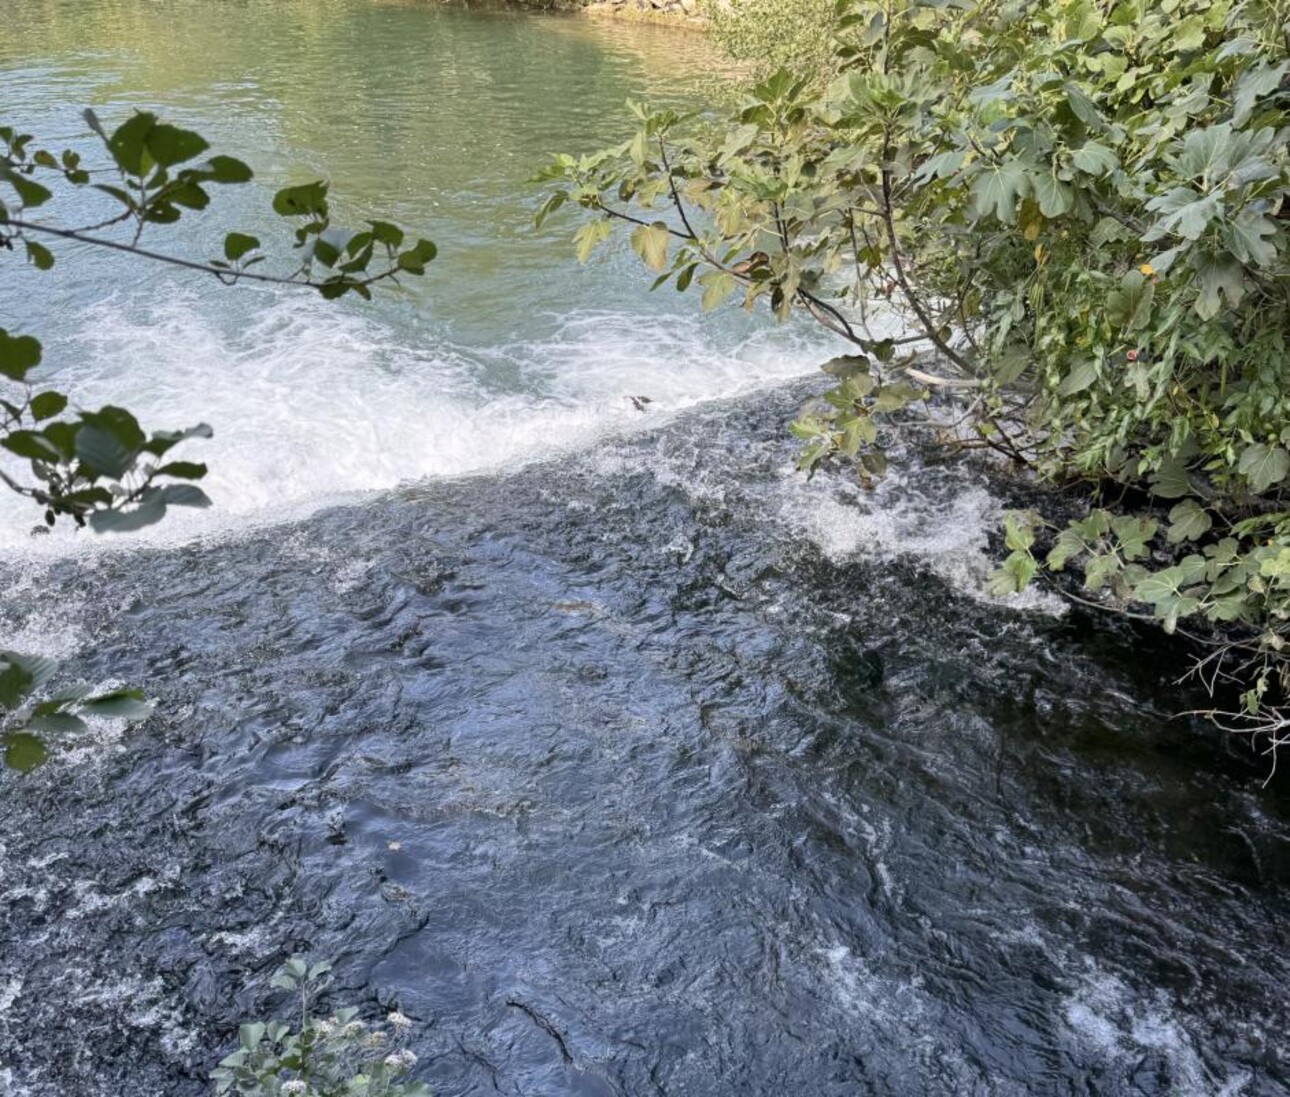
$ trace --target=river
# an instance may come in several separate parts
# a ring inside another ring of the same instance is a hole
[[[86,252],[43,276],[5,260],[0,323],[42,335],[49,369],[86,402],[119,400],[157,428],[207,419],[217,432],[188,455],[210,462],[213,506],[128,539],[26,535],[34,515],[0,500],[0,622],[11,646],[57,655],[88,680],[146,683],[159,708],[149,723],[65,738],[32,773],[0,772],[0,1092],[19,1097],[195,1096],[241,1022],[282,1007],[267,978],[294,951],[336,959],[338,1000],[409,1014],[420,1076],[448,1095],[1286,1094],[1290,797],[1261,761],[1188,719],[1163,638],[1034,597],[1015,605],[985,596],[992,528],[1014,488],[982,468],[930,463],[911,447],[873,493],[835,476],[799,477],[784,428],[832,348],[818,333],[729,310],[708,317],[671,289],[645,296],[642,271],[620,247],[582,269],[571,259],[567,223],[532,231],[529,175],[549,151],[591,147],[622,135],[624,98],[700,104],[715,66],[700,37],[661,29],[391,0],[44,0],[7,12],[0,81],[7,117],[55,141],[83,142],[82,106],[113,119],[140,105],[194,126],[257,169],[264,184],[195,226],[190,247],[213,255],[223,229],[256,226],[273,185],[325,174],[345,216],[387,215],[435,239],[441,254],[425,280],[367,305],[216,285]]]

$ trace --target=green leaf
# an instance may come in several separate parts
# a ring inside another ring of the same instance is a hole
[[[138,177],[144,175],[152,167],[152,158],[145,145],[148,135],[156,123],[156,116],[147,112],[138,112],[116,129],[107,143],[108,150],[119,167],[128,175]]]
[[[992,213],[999,221],[1009,225],[1015,223],[1017,202],[1030,192],[1031,179],[1020,159],[1013,158],[998,164],[988,164],[974,177],[972,187],[972,200],[974,215],[979,218]]]
[[[208,424],[202,423],[182,431],[155,431],[143,447],[146,451],[158,457],[162,456],[177,444],[183,441],[194,438],[208,439],[213,436],[213,429]]]
[[[1158,528],[1157,522],[1153,519],[1125,515],[1113,518],[1111,526],[1122,554],[1128,560],[1139,559],[1147,555],[1147,544],[1156,533]]]
[[[578,229],[574,236],[577,258],[580,263],[585,263],[594,249],[611,235],[612,227],[609,219],[599,219],[585,224]]]
[[[16,430],[10,432],[0,440],[0,446],[20,457],[52,464],[60,464],[64,456],[56,445],[41,432],[26,430]]]
[[[424,273],[425,265],[431,262],[437,255],[437,247],[431,242],[420,238],[413,247],[399,254],[398,259],[398,265],[400,269],[419,275]]]
[[[1171,508],[1169,515],[1170,524],[1167,534],[1167,539],[1172,545],[1189,540],[1197,540],[1212,528],[1212,520],[1208,512],[1195,499],[1187,499]]]
[[[30,409],[33,416],[38,422],[58,415],[65,409],[68,403],[67,397],[61,393],[53,391],[46,391],[34,396],[30,403]]]
[[[92,474],[119,480],[134,464],[144,446],[145,436],[131,413],[122,408],[106,407],[95,413],[82,413],[83,424],[77,433],[75,441],[75,454]]]
[[[1245,294],[1245,280],[1244,273],[1239,263],[1208,255],[1197,264],[1197,282],[1199,291],[1194,309],[1202,319],[1209,320],[1217,316],[1222,308],[1222,297],[1226,297],[1232,307],[1239,305]]]
[[[41,344],[32,336],[12,336],[0,327],[0,375],[17,382],[23,381],[29,371],[41,362]]]
[[[0,176],[12,186],[24,207],[33,208],[38,207],[48,200],[53,194],[49,189],[25,176],[2,169],[4,164],[0,160]]]
[[[238,232],[231,232],[226,235],[224,245],[224,255],[229,262],[236,262],[249,252],[260,248],[260,241],[256,237]]]
[[[381,243],[396,249],[402,245],[404,238],[404,231],[396,225],[382,221],[371,221],[369,224],[374,238]]]
[[[153,488],[145,491],[140,498],[138,505],[128,510],[113,509],[99,510],[90,515],[90,525],[97,533],[112,532],[133,532],[159,522],[165,516],[166,506],[161,489]]]
[[[566,190],[557,190],[551,193],[535,215],[534,220],[534,227],[539,229],[547,218],[567,202],[569,196]]]
[[[1046,172],[1036,172],[1030,176],[1032,191],[1041,213],[1048,218],[1055,218],[1068,213],[1075,207],[1075,192],[1069,185],[1058,180],[1052,175]]]
[[[666,266],[670,233],[665,222],[658,221],[648,226],[639,226],[630,233],[630,242],[633,249],[649,269],[660,273]]]
[[[1115,170],[1119,165],[1119,159],[1113,150],[1095,141],[1089,141],[1073,152],[1072,163],[1077,169],[1091,175],[1100,176]]]
[[[4,735],[4,763],[10,768],[23,773],[30,772],[48,759],[48,751],[40,738],[29,733],[13,731]]]
[[[1150,321],[1156,286],[1138,270],[1128,272],[1122,277],[1117,287],[1108,297],[1107,309],[1109,317],[1126,332],[1144,329]]]
[[[1024,514],[1010,513],[1004,516],[1005,544],[1009,550],[1026,552],[1034,545],[1034,527]]]
[[[1091,591],[1098,591],[1113,583],[1122,570],[1122,561],[1115,553],[1098,554],[1094,553],[1087,557],[1084,564],[1085,578],[1084,587]]]
[[[1178,458],[1169,456],[1162,461],[1160,467],[1150,475],[1149,480],[1153,495],[1166,499],[1179,498],[1189,494],[1192,490],[1186,465]]]
[[[1238,471],[1245,476],[1252,490],[1257,493],[1262,493],[1274,484],[1280,483],[1290,472],[1290,454],[1282,446],[1270,446],[1260,442],[1246,447],[1242,452],[1238,464]]]
[[[1166,233],[1172,233],[1192,241],[1199,239],[1215,218],[1222,215],[1221,193],[1217,192],[1202,195],[1190,187],[1179,186],[1148,202],[1145,209],[1160,215],[1157,226],[1147,235],[1146,239],[1155,239]]]
[[[1033,578],[1037,570],[1037,564],[1028,553],[1017,551],[1006,557],[1001,567],[994,572],[987,584],[987,593],[995,597],[1004,597],[1024,591]]]
[[[222,185],[243,184],[253,179],[253,172],[243,161],[228,156],[217,155],[189,171],[204,181]]]
[[[820,367],[823,372],[840,380],[861,379],[861,384],[866,386],[860,394],[867,395],[874,386],[869,359],[863,355],[840,355],[829,360]]]
[[[142,691],[135,689],[123,689],[87,699],[82,704],[82,711],[96,716],[125,719],[132,722],[137,722],[147,718],[154,711],[154,706],[145,700]]]
[[[273,211],[282,216],[325,216],[328,208],[326,199],[328,188],[326,183],[321,180],[310,183],[281,189],[275,195],[272,202]]]
[[[162,497],[167,505],[172,505],[205,508],[211,506],[211,500],[200,488],[190,484],[172,484],[161,488]]]
[[[18,709],[24,699],[35,685],[35,677],[30,670],[9,658],[5,658],[0,664],[0,707],[10,711]]]
[[[156,470],[156,475],[164,475],[182,479],[201,479],[207,475],[208,469],[204,463],[178,461],[169,463],[159,466]]]
[[[52,252],[42,244],[29,240],[24,242],[29,262],[39,270],[43,271],[51,269],[55,261]]]
[[[1076,362],[1060,383],[1057,390],[1058,394],[1064,396],[1073,395],[1090,387],[1098,378],[1099,374],[1098,363],[1093,358],[1083,358]]]
[[[246,1051],[254,1051],[259,1045],[265,1034],[266,1026],[261,1023],[239,1025],[239,1042]]]
[[[734,277],[723,271],[710,271],[700,276],[699,283],[705,287],[701,299],[701,305],[704,312],[711,311],[724,301],[735,288],[736,284]]]
[[[153,160],[162,167],[168,167],[190,160],[208,149],[209,145],[199,134],[164,123],[157,123],[146,134],[145,145]]]
[[[1051,570],[1058,571],[1063,570],[1069,561],[1084,551],[1087,547],[1084,540],[1077,531],[1068,528],[1061,531],[1046,558],[1046,564]]]

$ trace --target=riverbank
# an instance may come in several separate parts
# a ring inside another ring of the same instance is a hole
[[[580,8],[581,13],[594,18],[606,18],[663,25],[689,30],[706,31],[710,21],[703,12],[702,0],[597,0]]]
[[[590,18],[656,25],[696,31],[706,31],[710,24],[705,11],[705,0],[592,0],[588,3],[577,0],[514,0],[514,6],[527,10],[566,13],[586,16]]]

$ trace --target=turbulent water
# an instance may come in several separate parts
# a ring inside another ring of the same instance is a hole
[[[408,3],[51,3],[30,5],[0,49],[7,102],[76,139],[75,105],[150,104],[215,128],[258,165],[307,162],[372,206],[383,193],[442,244],[441,268],[419,296],[337,311],[274,295],[217,293],[150,273],[135,285],[112,263],[64,274],[38,308],[28,278],[5,267],[5,320],[42,311],[52,368],[85,388],[172,419],[211,418],[214,509],[198,526],[166,525],[152,542],[23,537],[24,512],[7,512],[0,620],[10,645],[60,655],[89,680],[146,682],[160,703],[151,722],[66,738],[34,773],[0,773],[0,1093],[100,1097],[197,1094],[240,1021],[282,1008],[267,977],[297,950],[337,959],[337,999],[412,1016],[418,1075],[446,1094],[1277,1094],[1290,1090],[1286,1052],[1290,802],[1261,766],[1199,724],[1169,717],[1180,704],[1159,639],[1036,600],[1004,605],[982,594],[1002,487],[977,469],[926,465],[911,451],[877,492],[795,475],[784,423],[815,383],[797,379],[824,350],[802,332],[770,333],[737,315],[697,322],[684,299],[632,297],[639,276],[619,256],[580,274],[552,237],[525,233],[522,179],[541,150],[613,137],[618,99],[647,91],[685,101],[698,43],[565,20],[462,12]],[[360,171],[373,148],[393,158],[385,173]]]

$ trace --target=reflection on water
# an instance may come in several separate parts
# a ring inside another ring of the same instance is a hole
[[[156,427],[211,421],[216,440],[201,447],[216,508],[148,532],[148,538],[172,538],[251,517],[267,520],[351,491],[385,488],[418,477],[505,466],[659,418],[696,402],[809,372],[824,353],[818,334],[778,333],[735,308],[700,319],[694,301],[671,292],[647,295],[636,259],[620,248],[584,268],[572,261],[571,219],[534,232],[532,174],[553,151],[593,147],[625,135],[627,97],[649,95],[681,106],[699,104],[696,88],[715,68],[701,36],[572,18],[527,16],[507,10],[466,11],[425,3],[162,0],[158,3],[66,0],[22,7],[0,49],[0,93],[8,114],[52,139],[77,141],[83,104],[114,120],[142,105],[201,128],[220,150],[243,156],[261,175],[249,194],[225,194],[182,235],[154,239],[200,257],[220,254],[222,232],[234,227],[282,241],[265,214],[273,187],[317,174],[331,180],[341,219],[381,215],[435,239],[441,254],[426,278],[374,301],[325,306],[311,296],[245,287],[225,292],[190,275],[108,254],[59,250],[68,259],[47,276],[6,263],[0,325],[37,332],[46,342],[46,361],[85,404],[121,402]],[[0,536],[11,543],[28,529],[21,503],[0,497]],[[648,418],[631,399],[650,397]]]

